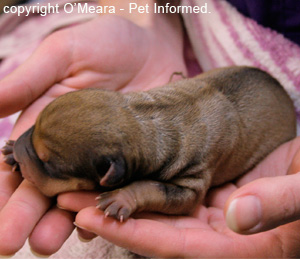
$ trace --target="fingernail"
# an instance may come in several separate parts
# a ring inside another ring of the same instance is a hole
[[[252,231],[259,227],[261,221],[262,215],[261,202],[257,197],[253,196],[244,196],[246,197],[241,197],[233,200],[230,204],[227,211],[226,216],[226,221],[229,228],[236,232],[241,233],[245,232]]]
[[[8,259],[13,257],[14,255],[15,254],[11,255],[0,255],[0,259]]]
[[[62,210],[67,210],[67,209],[58,204],[56,204],[56,207]]]
[[[78,239],[82,242],[87,243],[93,240],[94,239],[86,239],[82,237],[78,234],[77,233]]]
[[[49,255],[43,255],[36,252],[31,248],[30,249],[31,253],[35,256],[39,258],[48,258],[51,256]]]
[[[90,242],[90,241],[94,239],[92,238],[90,239],[84,238],[81,236],[80,235],[78,232],[77,235],[80,241],[85,242]],[[76,223],[77,222],[73,222],[74,225],[78,228],[83,229],[81,230],[85,230],[87,229],[83,228]]]
[[[73,222],[73,225],[77,227],[78,228],[83,229],[81,230],[86,230],[86,229],[82,227],[75,222]]]

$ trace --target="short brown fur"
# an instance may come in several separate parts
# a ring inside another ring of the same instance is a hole
[[[4,149],[8,163],[12,164],[18,162],[23,176],[35,184],[45,195],[52,196],[62,192],[80,189],[94,189],[103,186],[112,190],[99,195],[98,206],[107,215],[123,221],[136,211],[154,211],[169,214],[189,214],[204,197],[209,187],[219,185],[234,179],[248,171],[279,145],[294,138],[296,134],[295,112],[292,102],[278,81],[259,69],[247,67],[230,67],[211,71],[190,79],[181,80],[149,91],[123,94],[95,89],[88,89],[69,93],[60,97],[46,107],[39,116],[35,125],[20,137],[14,145],[7,145]]]

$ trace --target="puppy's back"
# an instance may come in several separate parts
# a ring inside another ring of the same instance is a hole
[[[199,76],[196,80],[204,81],[225,95],[235,107],[240,118],[240,139],[239,146],[235,148],[235,153],[231,158],[232,164],[228,161],[219,167],[223,172],[225,168],[231,172],[231,165],[244,164],[244,170],[247,171],[263,158],[271,151],[275,149],[278,145],[290,140],[296,136],[296,118],[293,103],[286,92],[278,81],[265,72],[256,68],[248,67],[231,67],[227,69],[217,69]],[[213,184],[218,184],[223,181],[219,179]],[[247,162],[243,162],[243,158],[250,158]]]

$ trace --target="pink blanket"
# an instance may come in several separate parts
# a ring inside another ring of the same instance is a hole
[[[233,65],[244,65],[255,66],[267,71],[281,82],[293,100],[297,111],[299,122],[300,108],[300,47],[282,36],[281,34],[259,25],[254,21],[241,15],[237,10],[224,0],[182,0],[182,5],[193,6],[197,5],[202,6],[207,3],[209,13],[197,14],[187,14],[183,15],[185,24],[196,56],[199,63],[203,70],[206,71],[217,67]]]

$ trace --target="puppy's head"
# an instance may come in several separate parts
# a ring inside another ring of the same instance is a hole
[[[109,187],[116,187],[126,182],[130,177],[127,169],[127,165],[123,152],[125,143],[130,142],[130,136],[126,135],[127,130],[132,131],[132,129],[126,129],[129,118],[119,105],[120,101],[117,94],[98,90],[92,90],[78,91],[66,94],[53,101],[40,114],[35,125],[23,134],[16,142],[14,146],[14,157],[19,165],[23,176],[39,188],[46,196],[53,196],[59,193],[74,190],[92,190],[98,186]]]

